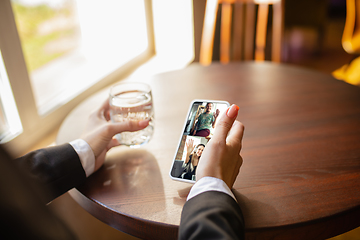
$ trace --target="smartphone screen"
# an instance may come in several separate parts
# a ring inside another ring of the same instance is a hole
[[[215,126],[221,114],[224,113],[229,106],[229,103],[225,101],[207,100],[194,100],[191,104],[185,120],[184,126],[181,132],[181,135],[177,150],[174,157],[172,166],[170,170],[170,177],[174,180],[176,180],[193,183],[196,181],[196,169],[198,164],[201,160],[201,156],[208,142],[213,135]]]

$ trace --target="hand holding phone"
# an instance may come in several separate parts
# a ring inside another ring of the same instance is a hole
[[[170,170],[170,177],[174,180],[183,181],[193,183],[196,181],[196,173],[199,162],[201,162],[202,153],[206,147],[208,142],[213,136],[219,114],[224,113],[229,106],[229,103],[224,101],[208,100],[194,100],[191,104],[187,115],[181,135],[177,151],[174,157],[172,166]]]
[[[221,117],[218,121],[213,138],[208,144],[206,150],[202,155],[202,160],[199,164],[197,169],[196,176],[197,180],[207,176],[218,178],[223,180],[228,186],[231,189],[236,179],[243,161],[242,157],[240,156],[241,146],[244,130],[244,126],[238,121],[236,119],[238,113],[239,107],[235,105],[232,105],[225,114],[221,115]]]

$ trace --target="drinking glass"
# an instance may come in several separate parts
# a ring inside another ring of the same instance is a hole
[[[109,100],[110,106],[110,117],[113,122],[120,122],[128,120],[150,120],[149,125],[145,129],[134,132],[123,132],[116,135],[116,137],[120,144],[129,146],[135,148],[147,143],[151,139],[154,128],[154,122],[153,124],[154,117],[152,96],[150,87],[148,84],[137,82],[129,82],[127,83],[119,83],[111,87]]]

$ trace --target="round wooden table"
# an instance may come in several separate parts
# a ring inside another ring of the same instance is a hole
[[[102,168],[88,178],[85,184],[71,191],[71,196],[86,210],[100,220],[117,229],[143,239],[176,239],[182,209],[192,184],[170,180],[169,175],[170,167],[182,132],[182,128],[190,102],[194,99],[204,99],[223,100],[236,104],[241,108],[238,118],[245,126],[242,155],[244,162],[233,189],[245,217],[246,239],[326,239],[360,226],[360,88],[334,79],[332,76],[309,70],[281,64],[245,62],[225,65],[215,64],[205,67],[198,64],[193,64],[182,70],[170,72],[140,80],[149,83],[152,87],[155,110],[155,130],[152,140],[145,146],[139,149],[132,149],[122,146],[111,149]],[[101,105],[108,96],[108,88],[80,104],[66,119],[61,126],[57,140],[58,144],[78,138],[89,113]]]

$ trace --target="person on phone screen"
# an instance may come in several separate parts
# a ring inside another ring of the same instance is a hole
[[[220,112],[217,108],[215,112],[211,112],[211,111],[213,107],[213,103],[209,102],[210,103],[207,103],[205,108],[205,112],[200,114],[195,125],[194,130],[192,135],[195,136],[204,137],[208,137],[210,134],[210,129],[215,127],[216,120]]]
[[[186,153],[185,160],[183,166],[183,172],[180,177],[184,179],[195,180],[195,177],[196,169],[205,146],[204,144],[199,144],[195,147],[193,139],[189,139],[186,143]]]
[[[41,149],[31,152],[20,158],[13,159],[0,144],[0,208],[2,220],[0,237],[7,236],[13,239],[77,239],[72,230],[48,208],[46,204],[69,190],[83,183],[89,175],[98,170],[104,162],[107,150],[119,144],[113,136],[123,131],[135,131],[143,129],[148,125],[150,121],[127,121],[119,123],[111,123],[109,116],[109,105],[107,100],[100,108],[90,115],[81,138],[62,145]],[[206,239],[210,236],[223,239],[243,239],[244,231],[244,225],[240,208],[230,190],[235,180],[242,162],[240,154],[243,125],[235,120],[238,109],[234,104],[221,119],[220,123],[215,131],[213,139],[207,144],[196,172],[197,182],[193,185],[183,209],[179,231],[179,239]]]

